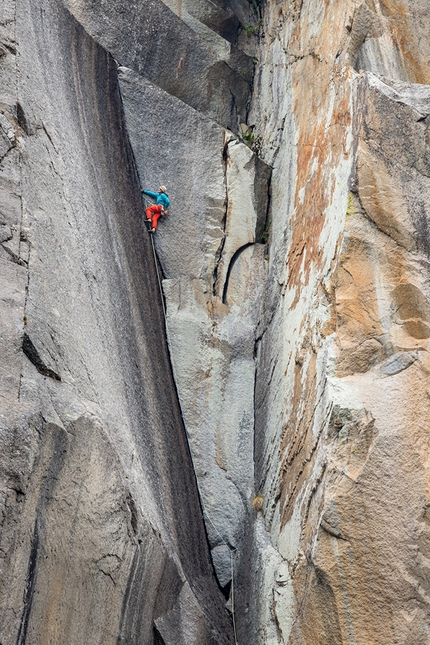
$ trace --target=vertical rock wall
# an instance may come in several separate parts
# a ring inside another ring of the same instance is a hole
[[[256,490],[264,499],[263,513],[256,526],[243,578],[250,619],[241,639],[249,639],[258,630],[258,643],[423,643],[428,641],[427,551],[426,547],[429,470],[427,465],[428,387],[428,215],[427,129],[429,86],[412,84],[427,82],[427,49],[417,45],[421,30],[429,28],[430,13],[419,3],[309,3],[266,6],[250,122],[254,123],[261,156],[273,165],[269,272],[265,287],[262,338],[258,348],[255,431]]]
[[[18,643],[227,643],[235,641],[223,602],[233,613],[237,644],[292,645],[388,645],[428,643],[428,393],[430,320],[428,204],[430,95],[428,34],[430,13],[424,0],[311,0],[260,4],[199,0],[125,3],[82,0],[41,3],[7,1],[1,10],[1,223],[3,379],[1,593],[1,644]],[[166,184],[172,203],[169,216],[162,218],[154,242],[164,292],[161,303],[151,241],[143,227],[136,171],[144,188]],[[225,597],[213,579],[212,562]],[[210,563],[203,518],[213,559]]]
[[[254,494],[254,470],[253,451],[255,363],[254,352],[259,314],[259,300],[266,270],[265,247],[261,242],[267,217],[268,191],[271,169],[231,132],[224,129],[177,98],[169,95],[129,68],[120,67],[120,82],[128,129],[140,175],[147,178],[145,186],[155,188],[161,181],[172,187],[167,190],[172,201],[171,213],[160,221],[155,243],[163,272],[163,286],[167,309],[167,331],[175,378],[191,449],[215,566],[220,583],[228,596],[232,573],[232,556],[234,568],[238,568]]]
[[[125,128],[115,62],[58,2],[21,2],[2,9],[2,110],[3,154],[1,171],[2,281],[2,339],[1,522],[0,629],[2,645],[32,643],[175,643],[227,643],[232,641],[231,626],[210,560],[198,493],[165,341],[164,319],[151,244],[142,222],[142,206],[134,163]]]

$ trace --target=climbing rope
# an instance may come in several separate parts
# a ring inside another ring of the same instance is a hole
[[[230,554],[231,580],[231,610],[234,635],[234,641],[235,645],[238,645],[237,634],[236,630],[235,609],[234,584],[234,557],[235,549],[232,549],[215,526],[205,508],[202,498],[200,497],[203,513],[221,540],[229,550]],[[155,249],[154,242],[154,238],[153,234],[150,234],[153,254],[162,304],[166,328],[167,332],[167,320],[162,283],[159,272],[158,264],[158,260]],[[142,195],[142,197],[146,205],[150,205],[152,203]],[[186,429],[185,422],[181,411],[181,416],[184,423],[185,431]],[[188,434],[186,430],[187,438],[188,438]]]
[[[166,311],[163,292],[158,263],[158,259],[156,253],[154,243],[154,238],[152,234],[150,234],[154,260],[159,288],[162,305],[165,320],[166,326],[167,329],[167,320]],[[142,193],[142,198],[146,206],[151,205],[151,203]]]
[[[156,270],[158,282],[162,304],[165,321],[166,326],[167,328],[167,319],[163,292],[162,288],[162,284],[159,272],[158,263],[158,259],[156,255],[153,236],[151,233],[151,238],[152,248],[154,259]]]

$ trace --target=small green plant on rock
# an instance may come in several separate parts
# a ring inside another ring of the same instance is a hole
[[[255,28],[253,25],[249,24],[245,27],[245,33],[248,38],[250,38],[255,32]]]
[[[268,218],[266,224],[264,231],[261,236],[261,243],[266,244],[268,240],[270,230],[271,220],[272,219]]]
[[[247,146],[251,148],[254,142],[254,133],[252,129],[250,128],[249,127],[248,131],[243,134],[243,139]]]

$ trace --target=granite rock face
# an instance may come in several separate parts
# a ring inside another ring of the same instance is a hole
[[[160,179],[173,189],[168,191],[173,204],[171,214],[161,220],[155,242],[164,277],[163,286],[167,310],[167,330],[175,377],[201,495],[214,563],[220,583],[224,587],[230,583],[232,550],[236,568],[241,557],[237,546],[244,542],[253,494],[253,438],[255,361],[254,351],[259,313],[258,301],[265,274],[265,250],[261,240],[267,215],[270,168],[236,137],[176,98],[168,95],[128,68],[120,67],[119,76],[128,129],[140,176],[148,178],[149,186],[156,186]],[[156,151],[155,164],[152,150]]]
[[[177,397],[165,338],[163,312],[150,240],[142,221],[143,209],[134,161],[125,127],[116,63],[58,2],[10,4],[10,15],[2,15],[6,52],[2,58],[3,87],[11,93],[2,95],[2,131],[6,132],[1,172],[2,294],[1,505],[0,633],[2,645],[32,643],[211,643],[232,643],[231,623],[211,563],[196,482]]]
[[[63,0],[65,4],[89,33],[109,51],[119,63],[136,71],[169,93],[209,116],[220,124],[236,130],[240,119],[246,120],[247,106],[253,69],[253,59],[219,35],[220,46],[215,47],[176,15],[160,0],[140,0],[131,6],[122,0]]]
[[[426,454],[428,415],[428,223],[429,219],[427,126],[429,86],[416,83],[427,83],[427,49],[416,44],[422,29],[429,28],[430,14],[423,4],[397,3],[307,3],[305,7],[268,5],[250,120],[254,124],[261,156],[273,165],[269,273],[265,284],[261,338],[257,354],[255,438],[255,468],[257,492],[264,498],[263,519],[267,537],[257,525],[243,576],[245,589],[253,583],[254,594],[248,596],[250,621],[242,636],[249,639],[258,627],[258,643],[427,643],[429,609],[426,585],[427,554],[426,548],[429,469]]]
[[[2,354],[1,442],[0,637],[1,645],[108,643],[174,645],[230,643],[260,645],[413,645],[429,643],[429,465],[430,292],[429,288],[430,116],[429,44],[430,12],[424,0],[339,0],[255,4],[242,1],[168,0],[125,2],[7,0],[0,10],[0,231]],[[144,206],[138,188],[156,189],[166,183],[172,204],[152,240],[143,226]]]

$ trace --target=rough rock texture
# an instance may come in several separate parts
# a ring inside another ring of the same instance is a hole
[[[312,0],[253,4],[242,1],[170,0],[9,2],[1,7],[0,96],[2,343],[2,485],[0,605],[0,643],[83,643],[309,645],[426,645],[429,641],[429,489],[428,442],[430,306],[429,269],[430,140],[429,11],[426,0]],[[172,203],[169,216],[161,219],[153,247],[143,227],[137,176],[147,189],[166,183]],[[158,258],[163,300],[160,296],[154,259]],[[235,636],[223,605],[226,601],[234,620]],[[206,536],[220,587],[214,580]]]
[[[273,165],[272,184],[270,256],[257,365],[255,435],[256,491],[264,498],[263,517],[257,525],[242,575],[244,591],[251,586],[254,592],[247,596],[249,622],[241,634],[246,642],[258,628],[258,642],[306,644],[359,643],[428,643],[428,606],[426,538],[429,472],[427,463],[428,389],[428,224],[429,220],[427,124],[429,87],[412,83],[428,81],[427,49],[416,44],[430,23],[430,13],[425,5],[400,1],[395,3],[306,3],[302,6],[267,6],[264,16],[265,27],[251,113],[260,155]]]
[[[425,485],[417,486],[410,499],[402,494],[407,476],[395,486],[388,476],[384,486],[375,483],[382,469],[396,478],[401,469],[417,469],[397,450],[384,463],[384,437],[405,421],[408,384],[422,379],[408,375],[408,370],[426,369],[427,301],[424,264],[414,270],[415,278],[404,276],[426,258],[426,120],[429,89],[409,83],[416,80],[402,51],[395,25],[379,7],[350,3],[348,12],[336,2],[323,9],[316,2],[304,8],[266,5],[249,123],[254,124],[254,147],[261,159],[226,133],[222,161],[220,150],[221,131],[177,101],[158,92],[154,108],[148,109],[150,86],[128,69],[120,74],[128,126],[140,173],[156,183],[159,176],[172,185],[173,210],[155,242],[163,265],[169,341],[174,370],[204,507],[215,567],[222,586],[231,581],[229,546],[235,550],[236,620],[240,642],[283,643],[392,643],[425,638],[425,609],[418,627],[410,616],[418,615],[394,583],[391,568],[397,547],[409,557],[408,539],[421,522],[419,509],[425,502]],[[425,254],[419,259],[387,257],[387,235],[408,252]],[[392,388],[401,399],[402,418],[395,421]],[[425,387],[417,389],[411,407],[420,409]],[[410,584],[425,575],[417,570],[403,574]],[[155,165],[147,151],[153,146],[163,151]],[[267,208],[271,164],[273,168],[269,214]],[[160,101],[168,105],[164,118],[156,106]],[[393,547],[388,528],[398,537]],[[363,531],[365,521],[374,528]]]
[[[120,82],[128,128],[140,176],[148,178],[149,185],[155,186],[159,177],[173,188],[168,192],[173,204],[171,214],[160,223],[155,242],[164,274],[163,286],[167,307],[167,330],[175,377],[203,503],[214,563],[221,584],[224,588],[231,579],[231,551],[243,542],[253,495],[253,396],[255,373],[254,349],[258,312],[258,299],[265,272],[264,246],[259,244],[266,220],[270,169],[242,142],[176,98],[168,95],[129,69],[120,67]],[[150,150],[158,150],[155,165]],[[161,114],[159,104],[166,106]]]
[[[115,62],[58,2],[20,2],[2,15],[6,52],[1,60],[3,79],[2,122],[5,143],[1,169],[2,281],[2,309],[1,490],[0,629],[2,645],[32,643],[167,643],[230,643],[232,628],[210,561],[197,489],[165,341],[163,314],[150,241],[142,225],[142,204],[133,159],[124,123]]]
[[[63,0],[89,33],[109,51],[119,63],[137,71],[166,91],[206,114],[219,123],[234,130],[238,128],[238,119],[246,120],[247,106],[253,69],[252,59],[237,48],[221,38],[221,45],[215,48],[178,17],[160,0],[139,0],[131,6],[122,0]]]

